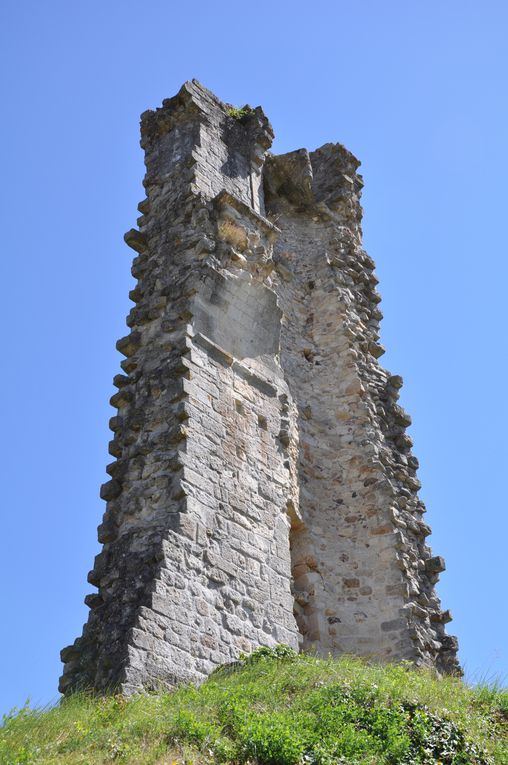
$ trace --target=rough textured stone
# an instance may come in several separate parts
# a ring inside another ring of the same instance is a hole
[[[274,157],[268,151],[274,134],[261,108],[247,109],[240,119],[195,80],[156,110],[142,114],[141,131],[147,171],[138,231],[131,228],[124,240],[137,252],[131,271],[139,283],[129,294],[134,304],[126,322],[132,331],[116,345],[125,357],[111,402],[119,411],[109,422],[114,435],[108,450],[117,459],[107,469],[111,478],[100,490],[108,505],[98,535],[104,546],[88,578],[99,590],[85,599],[91,610],[81,638],[61,652],[65,667],[60,687],[64,693],[79,688],[136,690],[203,678],[217,666],[259,646],[283,642],[325,655],[347,652],[387,660],[407,659],[443,672],[459,672],[456,639],[444,634],[450,611],[442,611],[433,586],[445,564],[424,542],[431,529],[424,523],[411,440],[404,430],[412,421],[397,402],[402,379],[379,366],[379,296],[373,262],[362,249],[359,162],[340,143]]]

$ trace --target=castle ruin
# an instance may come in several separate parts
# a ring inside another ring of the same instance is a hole
[[[341,145],[329,143],[312,152],[302,149],[279,156],[270,153],[273,131],[261,108],[235,109],[224,104],[195,80],[159,108],[141,115],[141,133],[147,171],[137,228],[126,233],[126,243],[136,251],[131,272],[138,282],[129,295],[135,305],[126,320],[131,332],[116,344],[124,358],[111,403],[119,411],[111,420],[109,480],[100,491],[108,506],[98,533],[103,547],[88,578],[99,591],[86,597],[91,614],[80,638],[61,652],[65,667],[59,690],[65,693],[81,688],[127,692],[203,679],[216,667],[258,647],[282,643],[321,655],[349,653],[389,661],[404,659],[448,673],[458,673],[457,640],[444,632],[451,614],[442,610],[434,586],[445,563],[424,542],[430,532],[418,494],[417,460],[411,453],[410,418],[397,402],[402,380],[380,367],[379,321],[382,317],[373,260],[362,250],[359,161]]]

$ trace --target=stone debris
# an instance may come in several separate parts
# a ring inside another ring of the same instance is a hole
[[[103,547],[87,579],[99,590],[85,599],[91,611],[81,637],[61,652],[65,668],[59,689],[65,693],[81,688],[129,692],[203,679],[218,666],[256,648],[282,643],[321,655],[350,653],[386,661],[407,660],[443,673],[459,673],[456,639],[444,633],[450,611],[442,611],[434,586],[445,562],[425,545],[430,529],[424,522],[411,439],[405,432],[412,420],[397,402],[403,379],[384,370],[377,361],[385,349],[379,344],[380,298],[372,259],[362,250],[359,161],[342,145],[329,143],[312,152],[302,149],[277,157],[269,152],[274,132],[260,107],[232,110],[194,80],[158,109],[142,114],[141,131],[146,166],[146,198],[139,205],[138,227],[127,232],[124,240],[136,252],[131,273],[139,281],[130,294],[134,305],[126,321],[131,332],[116,344],[124,358],[111,403],[119,411],[110,421],[112,462],[100,494],[108,503],[98,534]]]

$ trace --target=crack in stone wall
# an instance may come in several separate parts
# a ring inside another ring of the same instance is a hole
[[[204,679],[215,667],[259,646],[283,642],[323,654],[355,653],[384,660],[408,659],[444,672],[459,672],[456,639],[444,633],[450,612],[442,611],[434,587],[444,563],[424,542],[430,530],[423,520],[424,507],[418,497],[417,464],[406,429],[411,420],[397,403],[402,380],[379,366],[379,297],[373,262],[361,247],[361,180],[356,159],[338,143],[275,157],[268,152],[274,134],[260,107],[246,110],[240,119],[195,80],[156,110],[143,113],[141,129],[146,169],[138,228],[126,233],[126,241],[137,253],[131,270],[138,283],[129,295],[135,304],[126,321],[131,332],[116,345],[125,357],[111,402],[118,412],[111,420],[109,480],[100,491],[108,505],[98,534],[103,547],[88,578],[99,590],[85,598],[91,613],[80,638],[61,652],[65,667],[59,688],[65,693],[81,688],[136,690]]]

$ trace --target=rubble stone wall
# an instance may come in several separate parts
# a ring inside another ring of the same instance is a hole
[[[237,113],[194,80],[155,111],[142,114],[146,198],[139,206],[138,228],[126,233],[126,242],[137,252],[131,270],[138,283],[129,295],[135,304],[126,320],[131,332],[116,345],[125,357],[111,402],[118,412],[111,420],[109,480],[100,491],[107,504],[98,539],[103,545],[88,579],[99,590],[85,598],[91,610],[81,637],[61,652],[65,666],[60,688],[64,693],[83,687],[128,692],[204,678],[217,666],[259,646],[283,643],[322,654],[353,653],[386,660],[408,659],[444,672],[459,672],[456,639],[444,633],[450,612],[442,611],[434,587],[444,562],[425,545],[430,529],[425,523],[410,438],[405,431],[411,420],[397,402],[402,380],[379,366],[379,301],[372,261],[361,247],[361,180],[356,159],[338,143],[275,157],[268,152],[274,134],[260,107]]]

